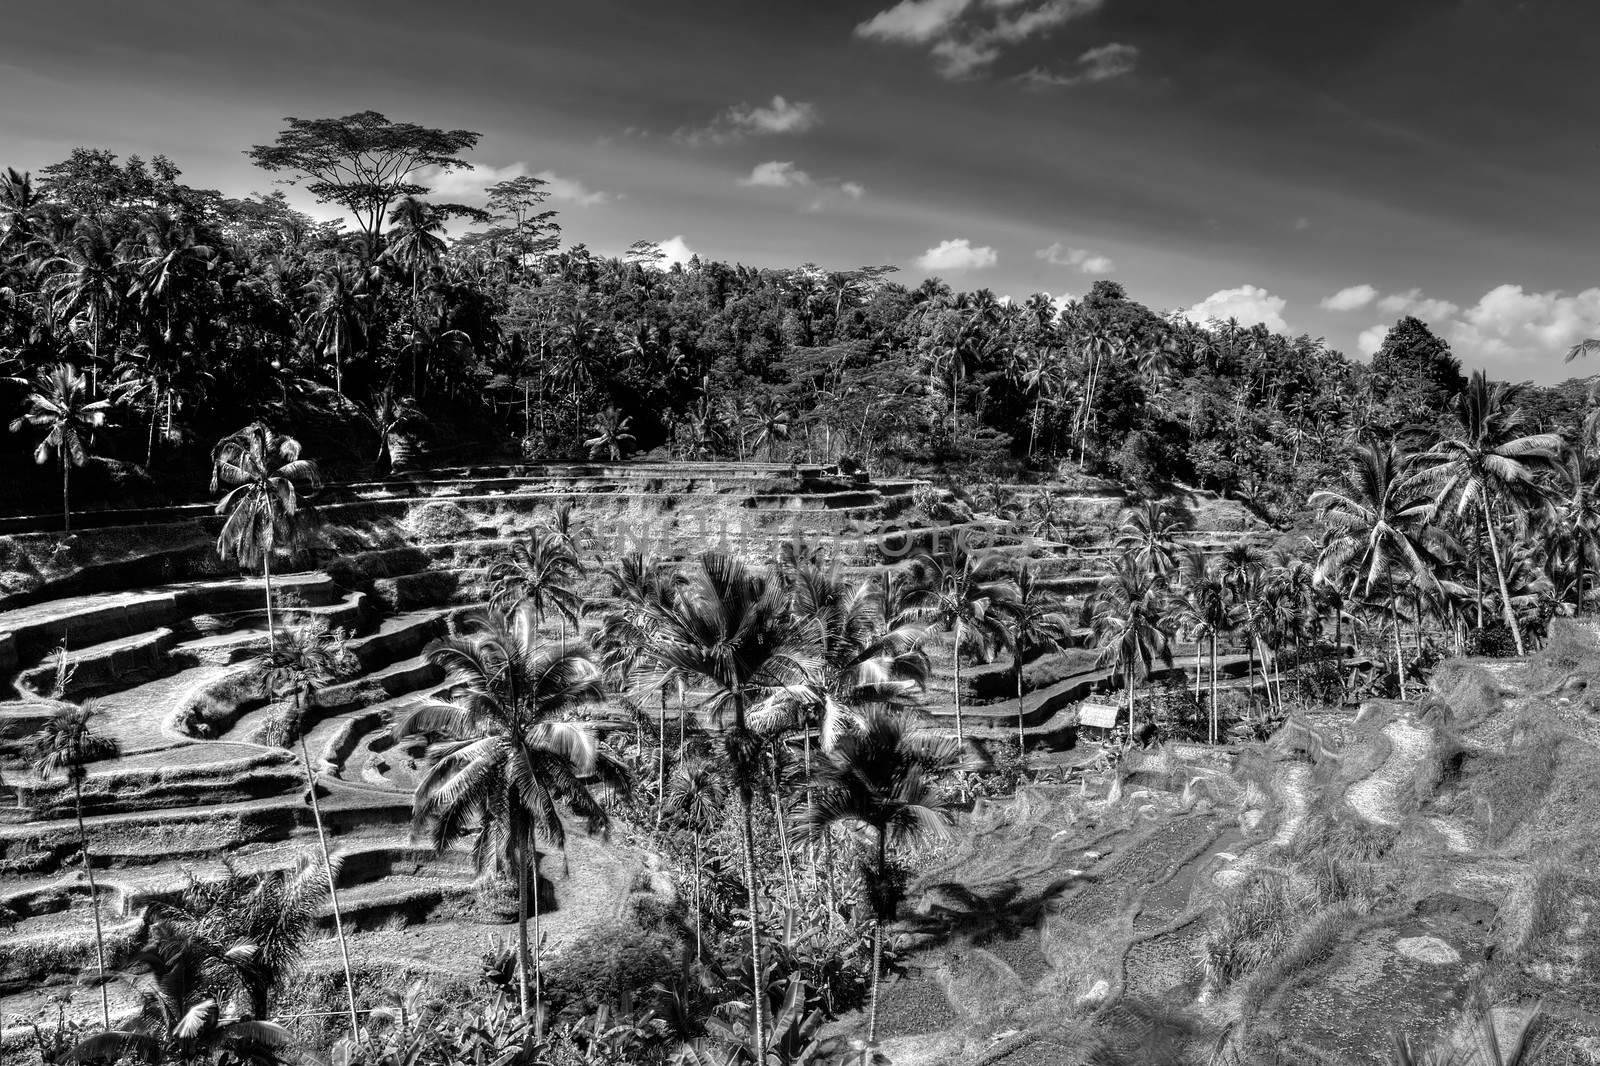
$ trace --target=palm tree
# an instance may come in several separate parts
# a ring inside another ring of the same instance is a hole
[[[34,451],[35,462],[43,464],[55,458],[61,466],[62,484],[63,530],[70,531],[69,473],[72,467],[86,464],[94,429],[104,425],[109,401],[92,400],[89,384],[75,367],[66,363],[59,363],[50,369],[41,371],[26,399],[29,408],[10,424],[11,432],[17,432],[25,425],[44,427],[47,432]]]
[[[790,412],[770,393],[763,393],[745,407],[744,414],[746,422],[743,432],[751,453],[764,448],[770,461],[778,440],[788,440],[790,433]]]
[[[93,702],[80,705],[62,702],[40,730],[29,738],[28,747],[31,762],[41,777],[47,779],[60,773],[72,784],[81,858],[89,886],[95,933],[97,966],[104,1027],[110,1029],[104,943],[97,886],[83,814],[82,787],[91,763],[120,758],[121,746],[118,741],[97,731],[95,721],[99,713]]]
[[[515,878],[518,904],[519,994],[523,1012],[539,1010],[543,997],[539,956],[538,841],[563,849],[567,839],[560,806],[585,819],[591,833],[604,829],[609,819],[597,793],[584,779],[594,774],[607,790],[626,788],[625,769],[597,740],[591,724],[557,717],[566,707],[602,696],[601,673],[584,648],[556,650],[540,643],[534,606],[525,599],[508,615],[492,607],[463,621],[459,635],[438,640],[428,649],[428,658],[447,672],[448,699],[420,699],[399,716],[392,729],[395,737],[422,736],[436,738],[429,750],[429,769],[417,784],[413,804],[413,832],[427,832],[435,849],[441,853],[460,840],[471,841],[473,862],[481,875],[491,871]],[[530,1000],[529,908],[530,878],[532,883],[533,947]]]
[[[391,386],[376,393],[370,406],[361,412],[378,437],[377,451],[374,462],[375,469],[382,470],[386,459],[392,470],[405,461],[405,448],[401,449],[401,458],[397,464],[395,449],[391,442],[391,436],[404,426],[420,424],[426,421],[425,415],[417,408],[411,398],[397,395]]]
[[[1209,673],[1210,687],[1209,710],[1209,741],[1214,744],[1219,740],[1217,697],[1219,635],[1230,628],[1231,617],[1228,592],[1221,576],[1201,549],[1190,545],[1185,554],[1182,566],[1182,581],[1176,593],[1176,612],[1173,619],[1176,627],[1188,633],[1196,643],[1197,683],[1197,699],[1198,693],[1199,664],[1202,643],[1209,643]]]
[[[814,631],[792,618],[783,585],[728,554],[704,553],[684,574],[670,602],[652,607],[646,623],[649,641],[647,654],[659,671],[701,680],[713,688],[708,707],[717,719],[731,718],[731,727],[724,731],[726,767],[734,783],[740,820],[743,873],[749,900],[752,989],[766,987],[760,941],[760,896],[754,866],[753,802],[759,767],[760,742],[751,731],[746,715],[750,702],[791,686],[810,682],[820,667]],[[764,1024],[758,1011],[755,1018],[757,1045],[763,1047]]]
[[[491,584],[490,604],[506,612],[519,602],[527,602],[532,608],[535,624],[540,625],[547,616],[553,615],[560,620],[562,642],[566,640],[566,628],[569,623],[576,629],[583,598],[577,586],[582,576],[582,566],[567,536],[543,525],[536,525],[525,541],[512,542],[510,559],[500,561],[491,566],[487,575]]]
[[[385,255],[405,267],[411,279],[411,300],[414,316],[419,300],[419,282],[424,269],[441,259],[448,246],[442,235],[443,219],[439,211],[426,202],[413,196],[404,196],[392,210],[388,218],[391,228],[387,235]]]
[[[1452,400],[1451,409],[1455,422],[1433,446],[1419,458],[1420,468],[1415,480],[1435,493],[1435,511],[1453,505],[1458,518],[1475,509],[1489,544],[1500,589],[1503,617],[1512,634],[1518,656],[1525,654],[1524,643],[1507,588],[1506,571],[1494,527],[1494,504],[1498,501],[1517,509],[1539,494],[1534,474],[1555,464],[1563,446],[1559,435],[1551,433],[1520,434],[1524,415],[1517,402],[1523,386],[1500,383],[1490,386],[1482,370],[1474,372],[1465,389]]]
[[[127,288],[123,263],[117,252],[117,245],[106,228],[91,220],[81,219],[77,223],[61,255],[41,263],[41,269],[47,276],[40,288],[42,294],[53,299],[55,312],[65,323],[87,317],[92,335],[90,356],[90,391],[94,391],[95,378],[101,359],[101,343],[107,320],[122,302]]]
[[[665,811],[690,831],[693,841],[695,946],[695,961],[702,959],[702,924],[703,920],[701,847],[703,837],[717,825],[724,811],[727,791],[725,780],[711,760],[700,756],[692,756],[679,763],[674,772],[669,790],[665,793],[662,804]]]
[[[1151,672],[1156,656],[1171,666],[1170,633],[1162,587],[1152,574],[1127,558],[1122,558],[1113,572],[1102,578],[1095,600],[1093,626],[1100,652],[1100,662],[1121,673],[1126,687],[1130,736],[1134,731],[1137,681]]]
[[[961,665],[963,652],[970,650],[989,656],[995,647],[1004,645],[1010,640],[1001,605],[1017,598],[1016,584],[1006,575],[1002,559],[996,555],[976,555],[959,543],[944,551],[919,553],[909,561],[916,590],[907,617],[913,620],[937,622],[953,634],[954,709],[957,743],[965,744],[962,714]]]
[[[341,632],[339,637],[330,634],[325,619],[316,618],[285,635],[285,639],[255,661],[262,676],[264,689],[271,698],[292,700],[293,722],[291,731],[298,742],[329,896],[345,979],[352,1039],[359,1039],[359,1026],[355,1004],[352,973],[337,892],[334,862],[329,851],[317,793],[317,781],[310,762],[302,718],[314,701],[317,688],[348,672],[353,658],[345,649]]]
[[[614,461],[621,460],[637,442],[631,431],[632,419],[613,406],[602,411],[594,427],[596,435],[582,442],[589,450],[589,457],[593,459],[604,455]]]
[[[1317,566],[1318,576],[1332,578],[1349,590],[1350,599],[1370,601],[1385,594],[1394,631],[1397,675],[1402,700],[1406,693],[1396,583],[1391,580],[1398,569],[1432,580],[1432,570],[1425,556],[1426,524],[1436,509],[1434,502],[1414,492],[1415,481],[1405,475],[1406,459],[1395,443],[1368,443],[1357,449],[1354,468],[1347,472],[1340,488],[1314,492],[1307,502],[1337,534],[1324,548]]]
[[[1023,699],[1023,665],[1031,657],[1060,651],[1065,646],[1072,628],[1069,619],[1055,607],[1054,602],[1039,584],[1033,569],[1025,560],[1018,569],[1015,598],[1001,601],[997,606],[1010,625],[1010,637],[1016,685],[1018,744],[1019,757],[1025,757],[1025,725]]]
[[[1178,538],[1190,528],[1190,520],[1186,514],[1159,500],[1153,500],[1124,512],[1115,547],[1120,554],[1130,558],[1149,571],[1159,581],[1164,583],[1177,571],[1182,553]]]
[[[1600,569],[1600,492],[1596,488],[1600,473],[1594,458],[1583,450],[1571,450],[1560,465],[1558,482],[1559,492],[1550,517],[1551,527],[1570,562],[1574,587],[1574,615],[1582,616],[1586,596],[1585,576]]]
[[[893,920],[902,891],[889,859],[891,849],[946,836],[951,795],[939,784],[940,775],[955,766],[962,750],[960,743],[947,735],[909,729],[900,713],[874,708],[865,714],[859,729],[844,737],[828,755],[802,823],[814,834],[840,824],[861,829],[869,842],[860,857],[860,873],[872,912],[873,955],[868,1010],[868,1033],[862,1061],[867,1061],[875,1048],[884,925]]]
[[[313,490],[321,486],[316,463],[301,458],[299,441],[273,432],[259,420],[220,441],[213,450],[211,492],[216,493],[223,484],[233,486],[216,507],[216,513],[229,515],[217,540],[217,549],[223,560],[235,559],[242,566],[261,565],[265,586],[266,620],[270,648],[277,647],[272,609],[271,556],[280,545],[292,550],[306,534],[307,518],[314,515],[301,496],[302,489]]]

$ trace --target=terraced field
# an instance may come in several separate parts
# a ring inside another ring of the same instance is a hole
[[[36,729],[47,713],[40,699],[63,677],[68,697],[97,701],[102,729],[122,744],[124,759],[90,768],[83,800],[105,915],[124,950],[143,905],[228,862],[245,871],[288,867],[312,846],[309,788],[314,787],[335,846],[345,857],[339,885],[357,967],[392,980],[405,970],[473,974],[486,941],[509,932],[508,916],[482,904],[460,859],[420,851],[409,840],[410,793],[422,752],[389,740],[391,713],[443,680],[422,652],[465,609],[483,600],[486,570],[535,522],[552,520],[559,503],[570,503],[574,534],[585,554],[604,561],[634,547],[672,558],[719,546],[765,561],[796,536],[829,544],[837,563],[865,575],[888,564],[908,533],[981,536],[1001,553],[1028,556],[1068,607],[1091,587],[1105,559],[1095,548],[1028,541],[917,482],[862,483],[829,470],[741,464],[553,464],[435,471],[395,480],[333,486],[321,497],[322,539],[314,555],[274,565],[280,626],[316,617],[347,631],[359,673],[316,693],[304,729],[313,784],[296,753],[268,743],[283,709],[262,694],[247,665],[267,644],[262,581],[226,572],[212,546],[217,521],[206,504],[80,516],[70,537],[42,531],[49,521],[8,520],[0,545],[0,671],[12,678],[0,722],[13,739]],[[18,1022],[54,1016],[53,994],[71,990],[77,969],[92,950],[84,873],[76,867],[71,789],[33,776],[12,752],[0,788],[0,901],[22,917],[0,949],[0,1006],[8,1042],[22,1037]],[[619,913],[647,878],[645,856],[575,836],[568,876],[547,876],[554,910],[546,924],[551,949]],[[1113,680],[1078,654],[1024,673],[1023,718],[1031,743],[1071,745],[1078,700]],[[963,672],[969,735],[1010,743],[1016,728],[1015,680],[1006,663]],[[1237,510],[1201,538],[1214,547],[1270,535]],[[928,693],[928,712],[942,723],[953,716],[953,678],[940,672]],[[1115,515],[1119,498],[1105,492],[1084,499],[1096,522]],[[326,943],[314,953],[314,967],[331,968],[337,960]],[[80,989],[71,1009],[87,1016],[93,997]],[[937,638],[930,650],[939,664],[949,649]],[[1222,665],[1230,677],[1244,665],[1236,656]],[[113,1002],[132,1009],[124,987]],[[1065,863],[1070,848],[1045,852]]]

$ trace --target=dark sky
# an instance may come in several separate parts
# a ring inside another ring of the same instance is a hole
[[[453,3],[271,0],[53,0],[0,20],[0,164],[38,170],[78,145],[173,157],[191,182],[236,194],[272,186],[242,152],[272,138],[284,118],[378,109],[393,118],[482,131],[474,174],[452,176],[439,193],[467,201],[499,176],[550,175],[570,238],[611,253],[640,238],[759,265],[896,263],[909,284],[929,273],[1005,295],[1081,295],[1097,277],[1112,277],[1152,306],[1235,315],[1321,336],[1352,354],[1370,349],[1386,324],[1408,310],[1430,320],[1468,362],[1509,378],[1560,379],[1565,345],[1600,332],[1600,282],[1589,269],[1600,243],[1595,187],[1600,171],[1600,95],[1592,68],[1600,43],[1600,4],[1590,0],[880,0],[775,4],[750,0],[457,0]]]

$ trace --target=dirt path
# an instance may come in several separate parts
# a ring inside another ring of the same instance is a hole
[[[1408,786],[1431,744],[1431,732],[1404,718],[1397,718],[1382,730],[1392,745],[1390,753],[1382,767],[1370,777],[1350,787],[1345,798],[1347,804],[1363,818],[1387,826],[1398,826],[1403,816],[1398,803],[1401,789]]]

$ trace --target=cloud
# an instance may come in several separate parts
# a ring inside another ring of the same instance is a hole
[[[1563,355],[1575,344],[1589,337],[1600,336],[1600,288],[1591,288],[1569,296],[1559,290],[1532,293],[1515,284],[1502,284],[1486,292],[1475,304],[1462,310],[1446,329],[1446,335],[1459,355],[1471,359],[1547,360],[1556,355]]]
[[[1059,73],[1041,66],[1033,68],[1017,76],[1017,80],[1031,88],[1068,87],[1104,81],[1130,74],[1136,67],[1140,52],[1136,46],[1113,42],[1087,50],[1079,56],[1071,72]]]
[[[999,258],[995,250],[988,246],[974,247],[967,238],[945,240],[925,252],[915,260],[917,266],[926,270],[939,270],[954,271],[983,269],[995,266]]]
[[[1370,357],[1377,352],[1390,327],[1384,324],[1377,324],[1361,332],[1358,337],[1357,344],[1358,350],[1363,354]]]
[[[856,37],[885,43],[927,48],[941,76],[955,80],[981,74],[1009,48],[1047,33],[1071,19],[1097,10],[1104,0],[903,0],[855,26]],[[1095,65],[1103,60],[1079,60]],[[1110,55],[1103,62],[1116,62]]]
[[[861,183],[853,181],[845,181],[839,185],[840,191],[851,198],[859,200],[865,195],[866,189]]]
[[[526,163],[518,162],[501,167],[478,164],[466,169],[446,171],[430,168],[418,173],[418,183],[429,188],[431,197],[459,201],[486,201],[489,186],[531,174]],[[605,203],[614,198],[612,194],[588,188],[580,179],[564,177],[546,168],[530,175],[545,182],[545,190],[551,201],[581,207],[589,207]]]
[[[793,162],[773,160],[756,165],[747,177],[739,179],[740,185],[785,188],[810,185],[812,180],[806,172],[797,168]]]
[[[663,254],[663,258],[659,261],[658,265],[664,268],[669,267],[674,264],[687,264],[690,259],[698,253],[690,247],[684,236],[680,234],[655,243]]]
[[[1379,300],[1378,305],[1379,309],[1391,314],[1401,315],[1408,314],[1430,321],[1442,320],[1454,315],[1460,309],[1457,305],[1445,300],[1425,298],[1420,289],[1414,288],[1406,292],[1388,295]]]
[[[795,135],[807,132],[821,123],[821,116],[814,104],[803,101],[791,101],[780,95],[775,95],[769,103],[753,105],[741,102],[727,109],[703,127],[680,129],[673,134],[676,139],[692,144],[712,143],[717,144],[726,143],[753,136]]]
[[[1360,309],[1371,305],[1378,296],[1378,291],[1374,286],[1365,283],[1347,287],[1320,301],[1320,306],[1326,310],[1343,312]]]
[[[1245,326],[1260,324],[1275,332],[1288,332],[1288,327],[1282,315],[1287,300],[1253,284],[1245,284],[1236,288],[1217,291],[1187,310],[1185,314],[1194,322],[1205,323],[1213,319],[1235,319]]]
[[[1037,250],[1034,256],[1054,265],[1075,267],[1085,274],[1106,274],[1115,270],[1115,262],[1105,255],[1081,248],[1067,247],[1060,242],[1054,242],[1046,248]]]

